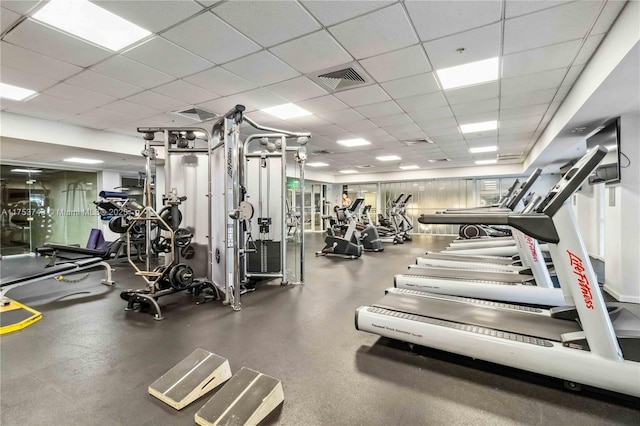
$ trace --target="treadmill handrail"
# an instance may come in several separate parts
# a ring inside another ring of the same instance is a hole
[[[531,188],[542,172],[542,168],[537,168],[521,186],[518,190],[514,195],[512,199],[507,202],[506,205],[509,209],[514,210],[517,205],[524,197]]]
[[[499,212],[485,213],[467,213],[445,214],[424,214],[419,217],[418,221],[423,224],[479,224],[492,225],[507,225],[519,230],[530,236],[539,240],[551,243],[555,243],[559,242],[559,237],[556,229],[551,217],[541,213],[533,214],[524,214],[508,212]]]

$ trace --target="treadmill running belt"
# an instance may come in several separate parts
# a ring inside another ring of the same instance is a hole
[[[546,316],[507,310],[495,309],[447,300],[394,294],[390,293],[371,306],[379,307],[395,311],[402,312],[482,327],[560,342],[563,333],[582,331],[577,322],[552,318]]]
[[[410,275],[419,275],[429,277],[456,280],[471,280],[489,282],[520,283],[525,283],[535,280],[532,275],[519,274],[515,273],[498,271],[470,270],[432,267],[412,267],[408,270]]]
[[[466,255],[456,254],[452,251],[451,254],[433,253],[430,252],[423,256],[425,259],[440,260],[458,261],[467,262],[475,262],[492,264],[507,265],[511,265],[515,262],[510,258],[506,257],[490,256],[482,256]]]

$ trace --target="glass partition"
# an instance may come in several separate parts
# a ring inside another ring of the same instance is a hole
[[[47,242],[62,244],[86,246],[91,229],[97,226],[99,218],[93,203],[96,198],[97,172],[87,172],[65,171],[32,167],[1,165],[1,192],[0,196],[2,207],[0,223],[0,250],[3,256],[33,252]]]

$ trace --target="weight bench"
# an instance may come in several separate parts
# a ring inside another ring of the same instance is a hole
[[[115,284],[111,276],[112,268],[101,257],[92,257],[94,258],[82,259],[71,262],[62,263],[50,266],[39,272],[35,273],[31,272],[27,274],[22,274],[15,276],[0,278],[0,301],[7,292],[15,288],[43,280],[44,279],[56,277],[64,273],[73,273],[98,267],[104,268],[105,272],[105,277],[101,282],[105,285],[114,286]]]

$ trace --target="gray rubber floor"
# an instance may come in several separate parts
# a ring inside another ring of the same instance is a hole
[[[426,250],[439,250],[450,240],[446,238],[418,237],[411,243],[400,246],[387,245],[384,253],[367,253],[361,259],[347,260],[312,256],[322,245],[322,235],[311,235],[307,242],[307,285],[299,286],[266,285],[243,298],[243,310],[237,313],[217,302],[196,306],[186,293],[160,299],[167,319],[156,323],[149,314],[123,311],[126,303],[119,298],[120,288],[141,287],[142,282],[126,265],[116,266],[116,290],[100,285],[101,272],[92,273],[80,283],[59,283],[51,280],[17,289],[8,295],[41,311],[45,318],[26,329],[0,338],[1,372],[1,425],[192,425],[195,412],[206,402],[208,396],[177,412],[149,395],[146,387],[198,346],[228,358],[234,372],[245,366],[282,379],[286,401],[263,423],[290,425],[375,425],[528,424],[549,425],[640,424],[640,401],[586,390],[579,394],[564,390],[562,382],[424,348],[409,350],[408,346],[354,329],[354,311],[358,306],[375,302],[392,283],[392,278]]]

